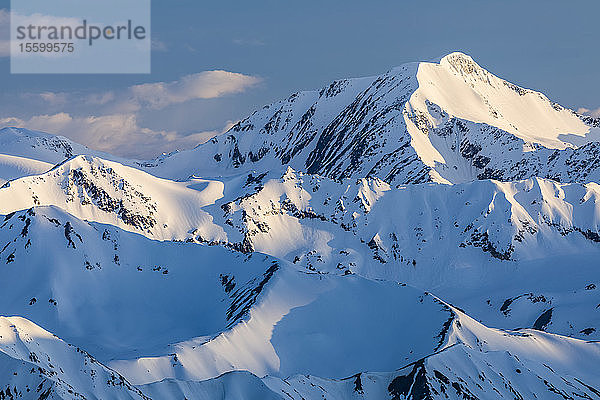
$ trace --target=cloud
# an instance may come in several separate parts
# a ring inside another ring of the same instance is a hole
[[[183,104],[196,99],[214,99],[244,91],[260,82],[260,78],[226,71],[207,71],[185,76],[176,81],[148,83],[102,92],[90,93],[81,91],[24,93],[11,99],[19,99],[24,103],[19,109],[19,117],[10,114],[0,115],[0,127],[17,126],[65,136],[88,147],[126,157],[145,159],[152,158],[161,153],[194,147],[227,130],[233,125],[229,121],[223,129],[213,129],[220,124],[217,118],[213,119],[209,129],[190,130],[197,118],[195,113],[189,117],[191,122],[180,122],[173,115],[181,115],[184,120],[188,118],[190,110],[195,110],[196,104]],[[182,108],[164,108],[178,105]]]
[[[151,50],[155,51],[159,51],[163,52],[168,50],[167,47],[167,45],[163,42],[157,39],[152,39],[151,42]]]
[[[86,104],[95,105],[99,105],[99,106],[111,103],[116,100],[116,94],[112,91],[101,93],[95,93],[85,96],[84,101]]]
[[[257,39],[238,39],[240,38],[232,40],[234,41],[232,42],[237,45],[244,46],[265,46],[266,44],[263,40]]]
[[[198,132],[184,134],[173,131],[155,130],[140,126],[138,118],[135,114],[118,114],[98,116],[75,117],[67,113],[59,113],[50,115],[37,115],[27,119],[23,119],[12,117],[0,118],[0,126],[22,127],[64,136],[94,149],[131,158],[148,159],[155,157],[161,152],[167,152],[194,147],[209,140],[213,137],[221,134],[230,129],[234,124],[230,120],[222,130]]]
[[[577,108],[577,113],[590,116],[594,118],[600,118],[600,108],[594,109],[590,109],[582,107],[578,109]]]
[[[196,53],[198,50],[194,47],[191,45],[185,42],[184,47],[188,52],[192,53]]]
[[[242,74],[219,70],[214,70],[185,76],[179,80],[167,83],[163,82],[142,84],[131,87],[130,90],[134,100],[142,106],[148,107],[154,109],[161,109],[173,104],[177,104],[197,99],[212,99],[221,97],[230,94],[240,93],[260,82],[260,78],[255,77]]]
[[[155,110],[163,109],[169,106],[200,99],[214,99],[233,94],[241,93],[251,88],[261,82],[260,78],[248,75],[219,70],[198,73],[185,76],[178,80],[169,82],[159,82],[136,85],[124,89],[92,93],[75,93],[55,92],[27,93],[22,96],[29,98],[41,98],[49,105],[83,105],[99,107],[93,110],[97,113],[123,113],[136,112],[144,109]]]
[[[68,94],[64,93],[46,92],[41,92],[43,93],[39,93],[39,97],[46,102],[56,106],[63,105],[67,103],[68,99]]]

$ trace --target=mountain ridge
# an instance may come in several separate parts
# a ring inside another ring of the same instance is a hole
[[[597,137],[596,128],[572,111],[551,102],[542,94],[510,84],[479,67],[471,58],[461,53],[453,53],[441,59],[440,64],[414,63],[395,68],[380,76],[339,80],[318,91],[297,92],[287,99],[264,107],[236,125],[228,132],[190,151],[177,153],[159,160],[149,171],[156,174],[184,179],[191,175],[215,176],[228,170],[281,169],[281,165],[291,165],[294,169],[335,179],[376,176],[390,183],[400,184],[430,182],[453,183],[492,177],[505,180],[521,179],[539,174],[543,177],[575,181],[582,176],[558,176],[557,171],[568,168],[567,160],[549,170],[543,166],[568,150],[577,153],[576,145],[558,139],[577,138],[581,145],[589,144],[584,136]],[[520,169],[511,173],[507,165],[493,165],[499,163],[496,146],[486,153],[477,154],[489,147],[490,130],[495,139],[514,143],[511,165]],[[598,148],[592,144],[588,154],[577,154],[584,164],[595,163]],[[435,86],[450,86],[455,99],[463,99],[463,104],[453,105],[447,93]],[[507,107],[493,97],[508,96],[518,105]],[[194,160],[202,159],[207,166],[193,167]],[[540,108],[550,117],[550,122],[540,117]],[[530,115],[524,117],[520,102]],[[474,129],[486,131],[475,135]],[[527,121],[537,115],[533,122]]]

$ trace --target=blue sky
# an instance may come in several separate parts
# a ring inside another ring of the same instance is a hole
[[[319,88],[334,79],[379,74],[405,62],[433,59],[455,50],[470,54],[478,63],[497,75],[522,86],[542,91],[552,99],[568,107],[595,109],[600,108],[599,54],[598,50],[600,1],[380,1],[317,1],[287,2],[271,0],[212,2],[186,0],[154,1],[152,5],[152,29],[154,48],[151,75],[9,75],[9,58],[0,54],[0,122],[28,125],[64,135],[90,146],[127,156],[148,157],[177,148],[187,148],[208,137],[219,133],[257,108],[297,91]],[[170,100],[157,104],[149,100],[155,93],[166,93]],[[190,94],[181,87],[190,84],[198,90]],[[0,0],[0,9],[9,9],[8,0]],[[0,13],[0,24],[7,26]]]

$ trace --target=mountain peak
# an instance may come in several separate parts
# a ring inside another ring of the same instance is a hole
[[[408,62],[390,69],[390,73],[394,74],[405,73],[413,68],[416,71],[422,64],[430,64],[446,66],[458,70],[464,69],[471,72],[475,70],[483,69],[476,63],[472,57],[459,51],[455,51],[447,54],[430,59],[426,61],[416,62]]]
[[[467,54],[460,51],[454,51],[444,55],[431,59],[430,63],[434,63],[438,64],[458,59],[462,59],[462,60],[471,62],[475,62],[471,56]]]
[[[459,72],[463,74],[471,74],[475,72],[483,70],[473,59],[472,57],[464,53],[460,52],[453,52],[441,58],[439,62],[440,65],[447,65]]]

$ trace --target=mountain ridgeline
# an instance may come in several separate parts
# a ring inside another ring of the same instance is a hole
[[[295,93],[287,99],[265,107],[237,124],[228,132],[193,150],[176,154],[157,162],[156,171],[172,170],[174,177],[184,178],[194,173],[236,173],[240,171],[280,169],[288,165],[298,171],[319,175],[335,180],[377,177],[394,186],[415,183],[460,183],[481,179],[493,179],[507,181],[539,177],[565,182],[588,182],[598,178],[598,143],[592,140],[600,138],[600,121],[579,115],[550,101],[542,94],[516,86],[489,73],[464,54],[454,53],[441,59],[440,63],[415,63],[396,68],[381,76],[336,81],[321,90]]]

